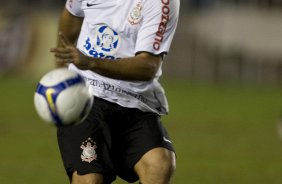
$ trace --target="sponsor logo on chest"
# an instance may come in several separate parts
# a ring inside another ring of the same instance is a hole
[[[84,47],[86,51],[87,54],[93,57],[98,58],[113,59],[117,59],[115,56],[116,53],[120,44],[120,37],[117,32],[110,28],[109,26],[105,25],[99,25],[94,29],[90,32],[90,36],[87,37],[84,43]]]

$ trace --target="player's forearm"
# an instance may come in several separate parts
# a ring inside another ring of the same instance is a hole
[[[69,11],[65,8],[62,13],[60,19],[59,23],[58,32],[62,32],[69,41],[73,44],[75,43],[79,35],[83,19],[83,18],[73,16]],[[61,46],[61,43],[59,37],[58,40],[58,46]]]
[[[51,48],[50,51],[54,53],[56,58],[59,65],[73,63],[77,67],[82,70],[91,70],[106,77],[123,80],[128,80],[147,81],[152,80],[155,76],[160,66],[161,60],[161,55],[154,55],[146,52],[142,52],[135,56],[134,57],[124,58],[116,60],[103,59],[90,57],[85,55],[70,43],[70,41],[65,37],[63,33],[59,33],[59,37],[63,47]]]
[[[133,57],[120,59],[116,61],[101,59],[94,59],[94,61],[90,61],[89,68],[91,70],[104,76],[105,76],[116,79],[125,80],[131,80],[148,81],[154,78],[157,71],[158,71],[159,67],[161,61],[160,56],[154,56],[147,53],[143,53]]]
[[[63,33],[66,38],[71,45],[74,45],[79,35],[83,18],[73,16],[66,8],[64,8],[61,14],[58,27],[58,33],[59,33]],[[58,35],[57,40],[57,47],[64,47],[59,35],[60,34],[56,34]],[[66,67],[67,65],[63,63],[60,63],[56,62],[56,67]]]

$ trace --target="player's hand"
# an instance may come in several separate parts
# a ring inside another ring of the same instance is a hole
[[[87,56],[86,56],[82,53],[72,44],[70,42],[63,34],[63,33],[60,32],[59,35],[59,42],[61,43],[62,47],[52,48],[49,50],[55,55],[57,64],[60,66],[64,65],[65,64],[73,63],[75,65],[80,69],[85,70],[89,68],[90,60],[93,59]]]

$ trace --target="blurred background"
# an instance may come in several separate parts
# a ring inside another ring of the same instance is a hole
[[[164,61],[162,82],[170,103],[170,114],[162,119],[169,132],[177,152],[177,169],[174,179],[174,184],[282,184],[282,125],[280,119],[282,104],[282,0],[181,0],[181,9],[178,27],[170,52]],[[35,112],[33,102],[34,91],[38,82],[43,75],[54,67],[54,59],[48,50],[56,45],[57,26],[60,13],[66,2],[62,0],[10,0],[1,3],[0,10],[0,166],[0,184],[7,184],[57,184],[68,183],[59,154],[56,139],[56,129],[42,122]],[[119,179],[114,183],[119,184],[126,183]]]

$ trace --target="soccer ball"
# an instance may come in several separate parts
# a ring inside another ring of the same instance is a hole
[[[34,100],[35,108],[38,114],[45,122],[58,126],[64,126],[76,124],[83,121],[89,112],[92,106],[94,98],[90,94],[83,78],[78,74],[65,68],[59,68],[50,71],[42,77],[37,86],[34,96]]]

